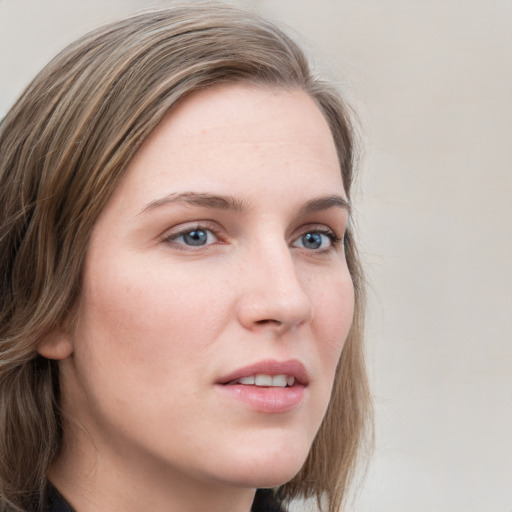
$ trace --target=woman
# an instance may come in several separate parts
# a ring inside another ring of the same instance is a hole
[[[352,130],[345,107],[334,90],[312,76],[302,52],[283,32],[255,15],[219,4],[191,4],[136,16],[92,32],[65,49],[37,76],[8,114],[0,127],[1,259],[0,481],[3,510],[224,510],[279,510],[284,500],[305,496],[325,500],[331,512],[341,507],[360,447],[370,407],[362,354],[363,283],[349,220],[354,155]]]

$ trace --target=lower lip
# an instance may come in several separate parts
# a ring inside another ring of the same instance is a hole
[[[290,387],[264,387],[249,385],[234,384],[217,386],[221,392],[249,406],[254,411],[271,414],[277,414],[286,412],[297,406],[303,401],[305,394],[305,386],[296,384]]]

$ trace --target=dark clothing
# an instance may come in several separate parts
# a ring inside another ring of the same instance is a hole
[[[58,491],[52,484],[48,483],[46,497],[46,507],[45,512],[75,512],[74,510],[67,502]]]
[[[253,504],[251,508],[251,512],[286,512],[286,510],[282,504],[274,491],[270,489],[257,489],[255,497]]]
[[[269,489],[258,489],[250,512],[285,512],[284,508],[282,508],[277,497],[273,491]],[[47,490],[47,495],[45,512],[75,512],[73,508],[67,502],[53,485],[49,484]]]

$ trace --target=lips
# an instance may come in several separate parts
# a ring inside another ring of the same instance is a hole
[[[303,364],[296,360],[291,360],[282,362],[270,360],[266,360],[236,370],[222,377],[217,383],[216,388],[221,394],[240,406],[246,407],[255,412],[275,415],[295,409],[304,399],[309,381],[307,372]]]
[[[302,363],[297,360],[290,360],[281,362],[273,360],[265,360],[257,363],[240,368],[221,378],[218,383],[224,385],[229,385],[240,384],[247,385],[283,387],[297,385],[307,386],[309,379],[306,369]]]

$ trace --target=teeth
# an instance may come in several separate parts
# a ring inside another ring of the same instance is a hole
[[[254,375],[241,378],[236,381],[240,384],[247,385],[253,385],[265,387],[280,387],[293,386],[295,382],[295,378],[292,376],[282,375],[278,375],[274,376],[263,374]]]
[[[273,380],[272,376],[268,375],[259,374],[255,376],[255,385],[258,386],[272,386],[273,382]]]
[[[272,386],[281,387],[286,387],[287,383],[287,376],[285,375],[277,375],[272,378]]]

